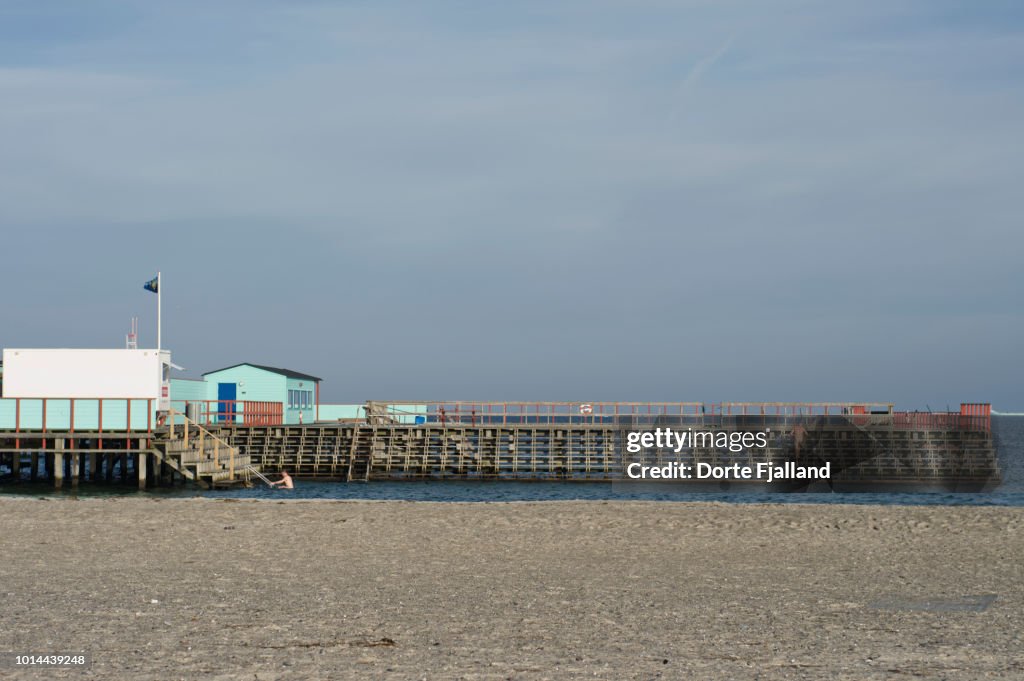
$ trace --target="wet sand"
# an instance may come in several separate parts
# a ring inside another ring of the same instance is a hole
[[[0,671],[5,678],[218,679],[564,679],[773,679],[1024,678],[1024,508],[733,505],[647,502],[447,503],[145,499],[40,500],[0,498],[0,547],[2,558],[0,652],[88,652],[94,660],[86,671]]]

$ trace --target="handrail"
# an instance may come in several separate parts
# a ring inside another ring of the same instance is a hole
[[[366,422],[372,424],[401,423],[410,416],[417,416],[417,424],[448,426],[528,425],[533,424],[594,426],[626,422],[637,423],[658,423],[662,418],[693,420],[698,423],[728,418],[760,419],[766,424],[805,418],[852,419],[860,423],[888,423],[898,428],[921,426],[962,428],[973,430],[990,428],[991,409],[989,403],[963,403],[958,411],[922,414],[897,411],[894,404],[889,402],[631,402],[475,402],[466,401],[402,402],[369,401],[364,406]]]
[[[835,416],[850,414],[893,413],[892,403],[872,402],[721,402],[717,403],[685,402],[488,402],[448,401],[425,403],[405,402],[395,403],[371,401],[366,403],[367,420],[372,422],[404,415],[417,407],[421,408],[419,415],[428,423],[507,424],[511,423],[598,424],[622,418],[646,420],[664,418],[716,418],[736,416],[759,416],[763,418],[790,418],[816,415]]]
[[[273,486],[270,480],[265,476],[257,469],[251,465],[247,465],[245,469],[249,473],[253,474],[269,486]]]
[[[220,448],[222,445],[227,448],[229,455],[229,475],[232,480],[235,476],[235,458],[238,452],[237,447],[232,447],[230,443],[176,410],[170,409],[168,413],[168,432],[170,439],[174,439],[175,425],[175,417],[181,416],[183,420],[183,439],[185,446],[189,447],[189,424],[194,425],[198,431],[200,440],[199,451],[205,454],[206,450],[205,437],[211,437],[214,442],[214,465],[219,467]]]
[[[372,400],[365,403],[364,410],[375,415],[415,415],[436,416],[461,414],[493,417],[498,416],[516,417],[615,416],[655,416],[798,415],[817,414],[832,415],[848,413],[894,412],[893,403],[874,401],[850,402],[678,402],[656,401],[479,401],[457,400],[429,401],[392,401]]]
[[[595,406],[623,406],[654,407],[667,406],[676,407],[681,406],[690,407],[730,405],[773,406],[859,406],[868,405],[889,406],[889,402],[869,401],[746,401],[728,402],[674,401],[570,401],[497,400],[430,400],[426,401],[412,400],[371,400],[371,402],[384,405],[420,406],[449,405],[535,406],[540,407],[563,406],[575,406],[583,403]]]

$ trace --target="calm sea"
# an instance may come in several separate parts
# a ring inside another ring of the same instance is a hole
[[[993,427],[1003,475],[1002,485],[990,491],[977,492],[922,491],[837,493],[763,493],[741,488],[725,490],[696,490],[684,484],[676,486],[661,485],[641,487],[621,483],[573,482],[500,482],[426,481],[351,483],[298,481],[295,490],[272,490],[264,486],[247,489],[208,491],[178,488],[139,492],[130,488],[83,484],[77,492],[65,491],[55,492],[45,483],[31,484],[26,482],[0,485],[0,494],[42,496],[155,496],[171,498],[199,496],[217,498],[392,500],[456,502],[579,500],[713,501],[735,503],[817,503],[931,505],[985,505],[1024,506],[1024,417],[993,417]]]

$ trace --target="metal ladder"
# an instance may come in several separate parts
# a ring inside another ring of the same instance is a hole
[[[247,472],[257,477],[269,486],[273,486],[270,480],[259,471],[258,469],[251,465],[247,465],[245,469]]]

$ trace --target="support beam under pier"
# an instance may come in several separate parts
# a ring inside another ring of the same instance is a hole
[[[59,489],[63,487],[64,477],[64,439],[57,439],[54,444],[55,448],[53,456],[53,481],[55,489]]]

